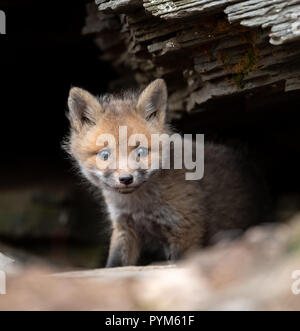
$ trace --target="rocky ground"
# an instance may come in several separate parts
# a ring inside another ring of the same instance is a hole
[[[300,310],[300,277],[300,214],[295,214],[290,221],[284,224],[262,226],[250,229],[240,238],[232,242],[222,241],[216,245],[200,252],[175,265],[162,265],[142,267],[133,267],[110,269],[97,269],[62,273],[58,270],[36,264],[24,269],[12,269],[8,271],[7,294],[0,296],[0,310],[16,309],[27,310],[96,310],[100,309],[125,310],[238,310]]]

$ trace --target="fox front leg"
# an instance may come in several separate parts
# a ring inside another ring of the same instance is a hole
[[[122,266],[135,265],[140,255],[140,244],[136,232],[131,228],[127,226],[117,224],[113,230],[111,238],[108,260],[106,266],[108,268],[118,267]]]
[[[169,244],[171,245],[166,245],[164,248],[165,256],[167,261],[175,262],[183,257],[184,253],[184,249],[179,246],[176,244]]]
[[[192,233],[184,233],[180,235],[180,234],[176,233],[176,235],[171,235],[168,243],[165,247],[165,253],[166,259],[174,262],[183,258],[189,254],[193,252],[198,250],[201,246],[201,236],[199,233],[198,235],[196,231],[191,234]],[[186,238],[190,238],[187,241]]]

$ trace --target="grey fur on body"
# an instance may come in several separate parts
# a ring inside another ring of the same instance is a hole
[[[205,174],[203,179],[199,181],[185,181],[184,172],[179,170],[163,170],[138,190],[129,195],[122,195],[109,191],[103,193],[111,219],[124,225],[128,223],[128,227],[136,230],[136,240],[146,246],[150,250],[162,249],[166,259],[176,260],[184,254],[197,249],[212,242],[216,236],[230,230],[242,231],[253,225],[263,221],[266,215],[269,203],[263,182],[260,182],[259,174],[245,164],[246,160],[242,153],[226,146],[209,143],[205,143]],[[107,266],[112,267],[119,264],[120,255],[116,252],[110,255]],[[129,260],[124,264],[131,264]]]

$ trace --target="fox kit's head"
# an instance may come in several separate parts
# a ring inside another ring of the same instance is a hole
[[[167,132],[165,121],[167,106],[167,89],[163,80],[157,79],[148,86],[140,95],[131,93],[118,98],[105,96],[101,98],[96,98],[86,91],[78,88],[71,88],[68,103],[71,128],[70,138],[67,143],[67,150],[77,162],[83,175],[96,186],[124,194],[134,192],[159,170],[151,168],[151,161],[159,158],[159,153],[151,147],[151,135]]]

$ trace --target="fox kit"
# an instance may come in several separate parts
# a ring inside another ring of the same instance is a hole
[[[71,88],[68,102],[71,131],[66,143],[66,149],[76,161],[83,176],[101,191],[106,204],[112,227],[112,232],[107,267],[113,267],[137,264],[143,252],[147,249],[161,253],[166,260],[175,260],[190,251],[197,249],[210,241],[218,232],[234,229],[243,229],[257,222],[264,207],[264,201],[257,186],[257,182],[239,152],[225,146],[209,143],[205,144],[204,154],[205,158],[204,177],[200,180],[185,180],[185,169],[154,169],[150,166],[132,169],[128,167],[111,167],[112,162],[119,161],[119,143],[120,127],[126,127],[128,136],[135,134],[142,134],[148,138],[148,147],[139,144],[128,148],[128,155],[134,155],[141,160],[150,160],[152,151],[150,140],[152,134],[168,134],[172,133],[165,120],[167,108],[167,90],[164,80],[158,79],[153,82],[140,94],[129,93],[119,97],[106,96],[98,98],[79,88]],[[116,145],[103,141],[99,143],[97,138],[103,134],[109,134],[116,138]]]

